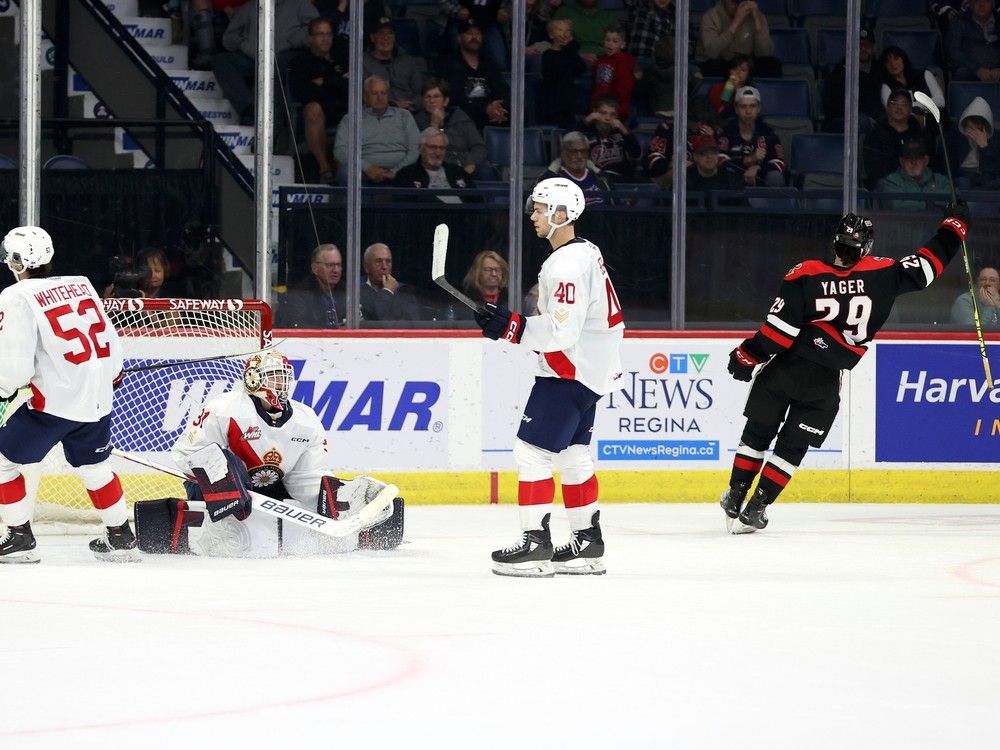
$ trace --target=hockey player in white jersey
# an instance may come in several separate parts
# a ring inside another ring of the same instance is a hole
[[[12,401],[22,386],[29,385],[32,398],[13,413],[0,431],[0,522],[8,528],[0,541],[0,563],[37,563],[36,542],[30,526],[33,498],[29,498],[21,466],[39,462],[60,441],[68,463],[83,481],[94,507],[98,510],[107,529],[104,538],[90,541],[90,548],[99,560],[132,561],[139,559],[120,482],[107,463],[111,455],[110,425],[114,385],[121,376],[123,358],[120,340],[90,282],[84,277],[49,277],[54,250],[49,234],[39,227],[27,226],[13,229],[4,237],[0,259],[16,277],[18,282],[0,292],[0,400]]]
[[[541,267],[538,286],[538,315],[526,316],[489,303],[485,314],[476,315],[485,336],[520,344],[539,353],[536,380],[524,410],[513,451],[519,477],[518,498],[522,537],[515,545],[493,552],[493,571],[499,575],[545,577],[559,574],[602,574],[604,545],[599,522],[598,482],[589,448],[598,400],[611,391],[621,374],[620,347],[625,326],[622,311],[598,246],[575,235],[574,223],[585,209],[584,194],[576,184],[564,178],[550,178],[536,184],[527,206],[537,235],[550,241],[552,252]],[[553,470],[560,471],[563,501],[572,531],[569,543],[553,549],[549,528],[554,491]]]
[[[383,549],[397,546],[402,538],[403,502],[396,487],[364,476],[346,482],[332,475],[324,427],[311,407],[289,400],[294,373],[288,360],[275,349],[250,357],[244,370],[243,385],[207,402],[170,452],[177,466],[196,479],[186,483],[188,500],[168,499],[136,503],[136,523],[140,549],[150,552],[192,552],[203,555],[264,557],[350,551],[358,546]],[[345,519],[363,511],[371,519],[366,529],[347,538],[332,538],[300,526],[280,524],[273,516],[253,512],[247,489],[335,519]]]

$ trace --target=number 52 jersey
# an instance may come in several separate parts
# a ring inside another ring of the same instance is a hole
[[[624,332],[623,313],[600,251],[596,245],[582,238],[574,238],[552,252],[541,267],[538,285],[538,314],[526,318],[524,331],[520,343],[539,352],[537,375],[576,380],[597,394],[604,395],[612,391],[621,374],[620,347]]]
[[[24,385],[30,385],[32,393],[31,406],[34,410],[77,422],[96,422],[112,410],[113,382],[122,369],[123,357],[120,340],[93,286],[86,277],[53,277],[21,280],[0,293],[0,396],[8,396]]]

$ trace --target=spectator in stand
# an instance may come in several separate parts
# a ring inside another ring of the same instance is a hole
[[[387,17],[381,19],[369,38],[371,43],[369,49],[365,51],[363,58],[363,73],[365,78],[376,75],[388,81],[390,85],[390,105],[415,113],[419,106],[423,75],[420,62],[397,47],[395,33],[391,20]]]
[[[463,286],[466,293],[472,300],[495,304],[504,304],[509,277],[509,271],[508,264],[500,254],[493,250],[483,250],[476,255],[463,281]]]
[[[746,55],[737,55],[731,60],[728,77],[724,80],[713,85],[708,94],[709,101],[723,120],[727,120],[736,116],[733,104],[733,97],[736,91],[742,87],[752,85],[752,58]]]
[[[643,71],[653,62],[656,44],[665,36],[673,37],[675,28],[675,9],[673,0],[624,0],[627,11],[629,35],[628,52],[636,58],[638,70]]]
[[[604,38],[603,55],[597,58],[593,67],[593,80],[591,96],[591,110],[596,108],[599,99],[610,96],[618,100],[619,112],[619,119],[624,122],[629,121],[631,99],[636,77],[635,57],[625,51],[625,33],[620,27],[612,27],[606,30]]]
[[[526,0],[526,16],[525,47],[526,55],[539,55],[550,47],[550,43],[547,28],[555,12],[561,5],[562,0]]]
[[[655,44],[652,63],[642,71],[641,87],[642,93],[636,95],[645,99],[647,111],[666,117],[673,116],[674,102],[675,52],[676,42],[674,35],[665,35]],[[693,66],[689,73],[700,75]]]
[[[945,196],[950,190],[950,184],[946,176],[933,172],[929,167],[930,158],[927,152],[926,144],[919,139],[902,144],[899,154],[899,168],[885,177],[877,186],[880,191],[888,193],[910,193]],[[923,200],[894,199],[882,202],[884,207],[896,210],[907,210],[920,211],[929,208],[929,204]]]
[[[587,138],[582,132],[572,131],[562,136],[560,147],[561,156],[550,163],[548,170],[539,177],[538,182],[553,177],[565,177],[576,183],[584,193],[587,206],[612,204],[612,185],[607,176],[595,165],[589,161],[590,146]]]
[[[994,5],[994,0],[970,0],[968,11],[963,12],[949,22],[946,42],[947,56],[953,80],[993,82],[1000,81],[1000,40],[998,40],[998,18]]]
[[[882,83],[874,59],[874,28],[863,23],[860,30],[859,53],[859,111],[867,116],[869,128],[884,114],[884,105],[881,99],[880,88]],[[826,73],[823,92],[825,117],[828,122],[840,121],[841,130],[844,114],[846,70],[846,58]]]
[[[409,286],[401,285],[392,274],[393,259],[391,249],[385,243],[374,243],[364,250],[363,261],[366,278],[360,289],[360,303],[362,319],[369,321],[389,321],[414,320],[418,318],[416,298]]]
[[[289,68],[289,86],[293,99],[303,105],[301,112],[306,143],[318,166],[320,182],[334,183],[335,175],[329,158],[327,132],[327,124],[338,123],[347,114],[348,84],[346,51],[343,45],[339,45],[339,54],[334,56],[333,49],[334,38],[332,25],[327,19],[317,18],[310,21],[308,29],[309,50],[293,59]]]
[[[343,326],[346,309],[346,293],[341,282],[343,278],[343,262],[341,253],[335,244],[325,243],[316,247],[311,254],[310,275],[293,286],[283,297],[278,309],[278,322],[281,327],[290,328],[330,329]]]
[[[1000,273],[997,268],[986,266],[979,271],[976,279],[977,303],[981,325],[984,329],[995,330],[1000,329]],[[950,318],[951,322],[973,326],[975,321],[974,309],[971,292],[965,292],[956,299],[952,306]]]
[[[475,184],[471,176],[460,167],[445,162],[445,155],[448,148],[448,137],[444,132],[436,128],[430,127],[420,133],[419,158],[417,162],[401,169],[396,175],[394,183],[399,188],[428,188],[432,190],[446,190],[474,188]],[[437,199],[444,203],[463,203],[462,197],[453,195],[438,195]]]
[[[566,19],[555,19],[549,22],[548,31],[551,41],[549,49],[542,53],[541,95],[538,105],[539,118],[542,123],[554,125],[568,131],[574,127],[577,114],[577,93],[575,79],[586,71],[586,64],[580,55],[580,44],[573,38],[572,22]]]
[[[472,19],[458,23],[459,51],[451,57],[440,62],[442,73],[441,77],[448,81],[454,103],[468,114],[479,130],[488,125],[500,126],[508,124],[510,92],[499,67],[480,55],[483,44],[482,31]]]
[[[786,185],[782,143],[775,131],[760,118],[761,100],[759,91],[750,85],[736,91],[734,105],[737,117],[724,128],[719,144],[721,153],[728,158],[726,168],[742,176],[745,186],[759,186],[782,187]]]
[[[716,190],[741,190],[744,186],[744,182],[736,172],[719,168],[725,159],[720,156],[718,144],[714,136],[698,134],[690,138],[688,144],[692,162],[687,166],[686,177],[687,192],[710,192]]]
[[[645,171],[652,181],[664,189],[672,189],[673,117],[666,117],[657,127],[651,140],[644,161]],[[686,131],[689,147],[693,136],[715,136],[721,132],[722,124],[706,96],[690,98]]]
[[[573,0],[572,3],[562,5],[555,15],[556,19],[566,19],[571,21],[573,34],[580,45],[580,55],[589,64],[593,64],[603,50],[604,33],[606,29],[617,25],[617,20],[613,14],[600,8],[598,0]]]
[[[883,106],[891,91],[902,88],[912,92],[919,91],[929,96],[942,112],[945,108],[945,99],[944,94],[933,73],[926,69],[922,70],[913,68],[908,55],[904,50],[896,46],[888,46],[883,51],[879,58],[876,68],[878,78],[881,83],[880,95]]]
[[[907,89],[897,89],[890,94],[887,102],[884,116],[865,137],[863,160],[866,178],[866,186],[870,189],[879,181],[897,169],[902,145],[911,141],[922,141],[925,145],[927,153],[934,153],[935,137],[933,133],[922,125],[912,112],[912,96]]]
[[[767,21],[754,0],[717,0],[719,1],[702,16],[696,55],[696,60],[704,76],[724,76],[728,73],[730,60],[737,54],[751,55],[754,60],[754,70],[759,77],[781,77],[781,62],[773,56],[774,48]]]
[[[442,0],[441,5],[449,20],[447,32],[453,48],[456,47],[458,30],[463,21],[472,20],[480,29],[483,36],[483,50],[486,57],[497,67],[502,70],[509,70],[509,56],[504,28],[509,24],[511,16],[503,0]]]
[[[238,115],[241,125],[252,124],[254,119],[254,84],[256,73],[257,29],[257,2],[247,2],[234,12],[222,40],[226,51],[212,56],[212,68],[220,87]],[[274,50],[279,68],[285,71],[291,58],[298,54],[307,45],[309,21],[319,16],[310,0],[275,0],[274,15]],[[275,96],[280,92],[280,87],[275,86]],[[284,107],[275,107],[277,115]]]
[[[422,131],[430,127],[440,130],[447,136],[447,151],[444,162],[460,167],[469,175],[473,175],[485,180],[491,180],[497,177],[487,162],[488,153],[482,136],[468,115],[458,107],[450,106],[450,88],[446,80],[438,78],[429,78],[424,83],[422,90],[422,108],[413,116],[418,128]]]
[[[370,184],[391,183],[398,170],[416,161],[418,154],[419,132],[412,116],[408,111],[389,105],[389,83],[376,75],[365,79],[363,89],[364,105],[361,123],[361,161],[363,174]],[[347,148],[347,132],[350,125],[349,116],[344,116],[338,125],[335,142],[335,157],[340,166],[338,178],[342,183],[346,180]]]
[[[589,160],[604,173],[613,176],[616,180],[631,178],[641,157],[641,147],[637,140],[619,118],[619,108],[617,100],[613,97],[603,97],[596,102],[594,110],[588,114],[584,121],[586,128],[584,132],[588,139],[590,149]]]
[[[190,65],[195,70],[211,70],[212,56],[217,53],[221,39],[230,18],[238,7],[245,4],[248,0],[191,0],[190,9]]]
[[[157,247],[144,249],[135,259],[135,268],[140,269],[147,268],[149,273],[139,280],[138,289],[144,298],[167,298],[177,296],[176,290],[170,281],[170,262],[165,252]]]
[[[975,97],[961,114],[957,129],[948,132],[948,146],[951,163],[956,171],[956,179],[966,179],[973,188],[994,189],[1000,187],[1000,137],[995,137],[994,118],[990,105],[981,97]]]
[[[312,0],[320,16],[329,19],[333,25],[335,37],[344,40],[348,40],[350,35],[350,0]],[[386,8],[384,3],[376,0],[363,0],[363,30],[366,38],[377,26],[380,19],[388,15]]]

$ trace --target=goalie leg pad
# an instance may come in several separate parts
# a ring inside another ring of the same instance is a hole
[[[404,498],[396,497],[393,501],[392,513],[389,518],[359,533],[358,549],[391,550],[399,546],[403,539],[404,527]]]
[[[204,517],[203,513],[189,510],[186,501],[173,498],[135,502],[135,520],[137,544],[141,552],[155,554],[191,554],[188,532],[190,528],[200,526]]]

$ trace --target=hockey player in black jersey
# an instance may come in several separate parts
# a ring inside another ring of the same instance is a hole
[[[757,366],[763,364],[752,387],[743,413],[747,420],[733,464],[729,489],[722,494],[721,503],[730,533],[747,533],[767,527],[766,508],[783,490],[810,447],[821,447],[838,412],[841,371],[852,369],[867,350],[867,345],[887,320],[897,295],[923,289],[942,273],[965,239],[969,216],[964,202],[950,203],[935,235],[920,249],[899,261],[870,255],[874,237],[871,219],[853,214],[843,216],[833,241],[834,261],[811,260],[796,265],[785,275],[780,291],[758,331],[731,352],[728,369],[735,379],[750,382]],[[757,474],[760,478],[752,497],[746,498]],[[764,455],[776,437],[775,447],[765,464]]]

